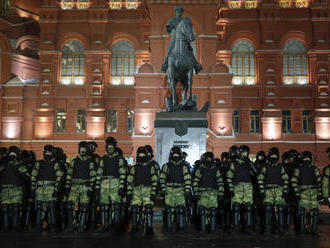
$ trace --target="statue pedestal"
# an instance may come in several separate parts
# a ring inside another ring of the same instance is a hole
[[[161,166],[168,161],[170,149],[174,146],[178,146],[179,147],[188,154],[187,160],[192,166],[196,160],[200,159],[201,154],[205,153],[207,141],[206,136],[208,124],[206,112],[161,112],[156,114],[155,122],[154,123],[156,139],[156,160]]]

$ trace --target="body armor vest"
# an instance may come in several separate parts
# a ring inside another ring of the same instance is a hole
[[[90,159],[84,160],[79,159],[81,158],[76,158],[75,161],[73,170],[73,174],[72,178],[77,179],[89,179],[90,177],[90,168],[89,168],[91,160]]]
[[[217,172],[217,168],[214,166],[210,167],[212,168],[206,167],[202,167],[201,170],[201,179],[199,185],[200,187],[207,188],[217,189],[218,187],[217,182],[217,178],[216,176]]]
[[[104,164],[103,165],[103,172],[102,176],[111,176],[117,178],[119,178],[119,160],[120,156],[111,157],[107,156],[104,156],[103,159]]]
[[[168,183],[180,183],[180,184],[184,183],[183,166],[185,166],[181,164],[175,165],[171,163],[168,163],[168,175],[166,181]]]
[[[252,182],[250,173],[251,171],[250,167],[249,167],[248,163],[244,163],[240,164],[237,162],[235,162],[235,166],[233,180],[233,184],[244,183],[250,183]]]
[[[4,169],[1,173],[0,182],[4,185],[8,185],[8,184],[20,186],[22,184],[22,180],[18,177],[17,173],[17,166],[13,165],[9,165],[8,162],[4,162]]]
[[[300,170],[298,184],[301,185],[317,185],[317,179],[315,173],[315,168],[314,166],[304,167],[306,166],[302,166],[298,169]]]
[[[151,184],[151,168],[152,166],[150,162],[148,165],[135,165],[134,185],[135,186],[141,186],[139,185],[150,186]]]
[[[274,184],[282,186],[283,184],[283,180],[281,172],[282,168],[282,166],[281,165],[273,166],[267,163],[266,168],[265,181],[264,179],[265,184]]]
[[[39,164],[39,168],[37,178],[38,181],[47,180],[51,181],[55,181],[56,179],[56,173],[54,168],[55,162],[53,161],[47,161],[41,160]]]

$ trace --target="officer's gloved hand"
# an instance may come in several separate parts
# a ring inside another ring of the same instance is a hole
[[[53,198],[57,199],[59,195],[58,191],[54,191],[52,195]]]
[[[265,192],[260,192],[260,194],[259,194],[261,199],[264,199],[266,196]]]
[[[319,202],[323,200],[323,198],[320,194],[319,196],[318,194],[317,199]]]
[[[235,195],[234,191],[231,191],[229,192],[230,198],[233,198]]]
[[[93,197],[93,192],[90,188],[87,192],[87,196],[90,198]]]
[[[119,196],[123,197],[125,194],[125,193],[123,188],[119,188],[118,193]]]
[[[194,196],[195,200],[198,201],[201,199],[201,196],[198,194]]]
[[[33,189],[31,191],[31,196],[33,199],[36,195],[36,191],[37,190]]]
[[[150,196],[150,199],[153,203],[155,200],[155,195],[153,194]]]
[[[100,189],[96,189],[95,192],[95,202],[98,204],[100,200]]]
[[[190,193],[191,192],[185,192],[184,195],[185,199],[187,202],[191,202],[192,201],[192,197]]]
[[[128,205],[130,205],[130,203],[132,200],[132,195],[130,194],[126,196],[126,200]]]
[[[71,189],[69,188],[65,188],[64,193],[67,197],[69,196]]]
[[[285,192],[282,193],[282,198],[285,199],[287,199],[287,193]]]
[[[217,198],[218,203],[222,203],[223,201],[223,196],[222,195],[218,195]]]
[[[301,198],[300,194],[296,194],[298,195],[295,195],[296,200],[299,201],[301,200]]]

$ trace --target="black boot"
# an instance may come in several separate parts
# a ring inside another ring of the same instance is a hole
[[[131,217],[132,221],[131,219],[132,225],[132,233],[137,233],[138,231],[138,223],[139,209],[140,209],[138,205],[133,205],[131,209]]]
[[[235,235],[239,234],[240,232],[240,217],[239,219],[240,213],[240,204],[238,203],[234,203],[233,206],[232,215],[233,213],[233,219],[232,224],[233,222],[232,234]]]
[[[65,230],[66,216],[65,202],[61,201],[60,203],[59,214],[60,220],[61,224],[60,222],[60,227],[61,231],[64,231]]]
[[[216,231],[216,223],[217,213],[217,209],[215,208],[211,208],[209,209],[210,223],[210,232],[212,233]]]
[[[3,205],[2,206],[2,214],[3,218],[2,216],[3,226],[3,231],[5,232],[9,231],[9,205],[7,204]]]
[[[43,209],[43,205],[41,201],[37,201],[36,206],[36,216],[35,231],[37,232],[41,232],[42,230],[42,219]]]
[[[301,207],[299,209],[299,234],[305,234],[306,232],[306,225],[305,227],[306,223],[306,212],[305,208]]]
[[[121,217],[121,204],[119,203],[115,203],[113,204],[114,210],[114,216],[113,221],[115,228],[119,228]]]
[[[18,204],[14,204],[13,207],[13,223],[12,227],[13,231],[19,231],[20,227],[20,212],[21,206]]]
[[[279,234],[283,234],[285,229],[284,226],[284,206],[279,206],[277,207],[278,215],[278,226]]]
[[[96,204],[93,202],[92,202],[90,207],[89,214],[89,219],[88,224],[89,222],[89,229],[94,230],[96,229],[97,225],[97,221]]]
[[[246,204],[245,207],[245,233],[249,235],[252,233],[253,233],[252,218],[252,205],[250,204]]]
[[[99,232],[103,232],[107,230],[107,206],[104,204],[100,204],[100,208],[101,224],[101,228],[100,226]]]
[[[56,231],[56,224],[55,207],[55,203],[56,202],[52,201],[51,202],[50,201],[48,205],[49,213],[49,230],[52,232]]]
[[[74,231],[73,220],[73,211],[74,203],[72,202],[67,202],[66,208],[67,210],[67,219],[66,232],[72,232]]]
[[[264,232],[262,232],[266,235],[269,235],[271,232],[271,217],[272,205],[268,203],[266,203],[265,206],[265,210],[264,227]]]
[[[316,208],[312,209],[311,208],[310,214],[311,212],[311,220],[310,233],[315,236],[318,236],[318,218],[319,210]]]
[[[167,230],[169,232],[173,232],[173,208],[172,210],[171,206],[166,206],[166,214]]]
[[[186,226],[186,210],[185,206],[178,206],[177,210],[178,216],[178,222],[179,226],[178,226],[180,231],[184,231]]]
[[[78,228],[78,232],[83,233],[81,232],[85,232],[85,228],[87,217],[88,212],[89,208],[88,204],[81,204],[80,211],[80,218]]]
[[[201,232],[205,232],[206,230],[206,212],[204,207],[200,206],[199,209],[198,213],[199,211],[200,222],[200,230]]]
[[[153,206],[151,205],[146,205],[145,207],[146,223],[146,233],[149,234],[153,234]]]

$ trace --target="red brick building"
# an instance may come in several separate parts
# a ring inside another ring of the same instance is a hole
[[[75,154],[79,140],[95,140],[99,145],[99,153],[104,152],[103,139],[110,135],[116,137],[127,156],[131,155],[140,144],[155,144],[153,121],[156,113],[165,108],[164,97],[169,94],[165,75],[160,70],[169,40],[165,27],[169,18],[173,16],[175,4],[181,4],[185,9],[184,16],[190,16],[196,33],[196,42],[192,45],[204,70],[194,78],[194,93],[197,98],[199,107],[210,101],[209,113],[208,148],[218,155],[232,144],[248,144],[254,152],[276,145],[283,151],[288,149],[311,150],[316,154],[316,162],[321,166],[327,163],[325,150],[330,144],[330,100],[329,96],[330,58],[330,2],[323,0],[181,0],[174,1],[162,0],[38,0],[2,0],[0,20],[0,83],[0,111],[1,146],[15,145],[41,153],[43,145],[50,143],[62,147],[69,154]]]

